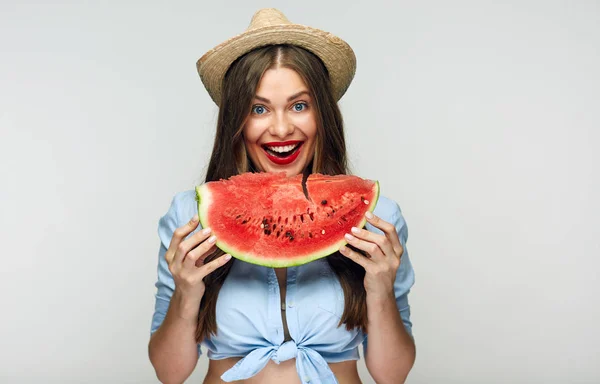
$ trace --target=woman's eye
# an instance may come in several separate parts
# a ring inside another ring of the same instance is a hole
[[[259,105],[254,105],[252,109],[252,112],[259,115],[264,113],[266,110],[263,106]]]
[[[293,107],[295,111],[300,112],[304,110],[307,106],[306,103],[302,102],[303,103],[298,103],[293,106],[295,107]]]

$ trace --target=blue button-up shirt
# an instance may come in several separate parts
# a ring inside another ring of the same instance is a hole
[[[271,360],[277,363],[295,358],[298,375],[303,383],[338,383],[328,364],[349,360],[359,360],[358,347],[362,342],[366,353],[367,335],[358,329],[346,330],[345,325],[338,326],[344,309],[344,294],[339,282],[326,260],[322,258],[304,265],[288,268],[286,285],[285,314],[291,340],[284,343],[284,336],[279,287],[274,269],[256,265],[233,259],[233,265],[219,293],[216,309],[217,333],[198,345],[198,354],[202,353],[202,346],[208,350],[208,359],[223,359],[231,357],[243,358],[221,376],[226,382],[246,379],[255,375]],[[164,256],[175,229],[187,223],[197,211],[194,189],[175,195],[168,211],[159,221],[158,232],[161,242],[159,253],[157,289],[154,314],[151,326],[151,334],[163,323],[175,285]],[[399,206],[391,200],[380,195],[374,214],[386,221],[394,224],[404,250],[394,287],[397,305],[406,330],[412,335],[408,294],[414,282],[414,272],[406,249],[407,227]],[[382,232],[367,223],[367,229],[377,233]]]

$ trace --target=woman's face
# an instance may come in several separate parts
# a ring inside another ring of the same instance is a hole
[[[293,70],[286,68],[274,68],[266,71],[259,84],[254,98],[250,115],[243,129],[245,145],[249,156],[256,168],[261,171],[270,172],[285,172],[289,177],[301,173],[313,157],[315,149],[315,140],[317,128],[314,105],[307,86],[299,75]]]

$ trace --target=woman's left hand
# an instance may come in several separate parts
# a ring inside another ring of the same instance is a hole
[[[363,267],[365,271],[364,286],[368,296],[376,298],[384,299],[394,294],[394,282],[396,277],[396,273],[399,267],[403,249],[394,226],[369,212],[366,215],[368,223],[383,231],[383,234],[378,234],[364,229],[352,228],[352,234],[346,234],[346,241],[352,246],[365,252],[368,258],[346,246],[341,246],[340,253]]]

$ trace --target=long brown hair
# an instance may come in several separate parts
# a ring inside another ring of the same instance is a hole
[[[304,49],[290,45],[272,45],[253,50],[236,60],[230,67],[223,81],[222,94],[213,149],[205,178],[206,182],[227,178],[240,173],[256,171],[246,152],[243,137],[243,126],[250,113],[253,100],[259,83],[264,73],[270,68],[283,67],[296,71],[303,79],[312,95],[317,124],[316,143],[314,158],[307,167],[306,172],[333,175],[350,173],[348,169],[342,116],[336,101],[332,94],[330,82],[326,67],[318,57]],[[337,252],[327,257],[328,263],[339,279],[345,298],[345,305],[340,324],[345,324],[348,330],[359,327],[365,332],[367,323],[366,294],[363,283],[365,272],[362,267]],[[206,288],[200,306],[196,336],[198,342],[217,332],[216,315],[216,305],[218,294],[235,260],[232,261],[208,275],[205,279]],[[222,250],[218,249],[205,259],[205,264],[224,254]]]

